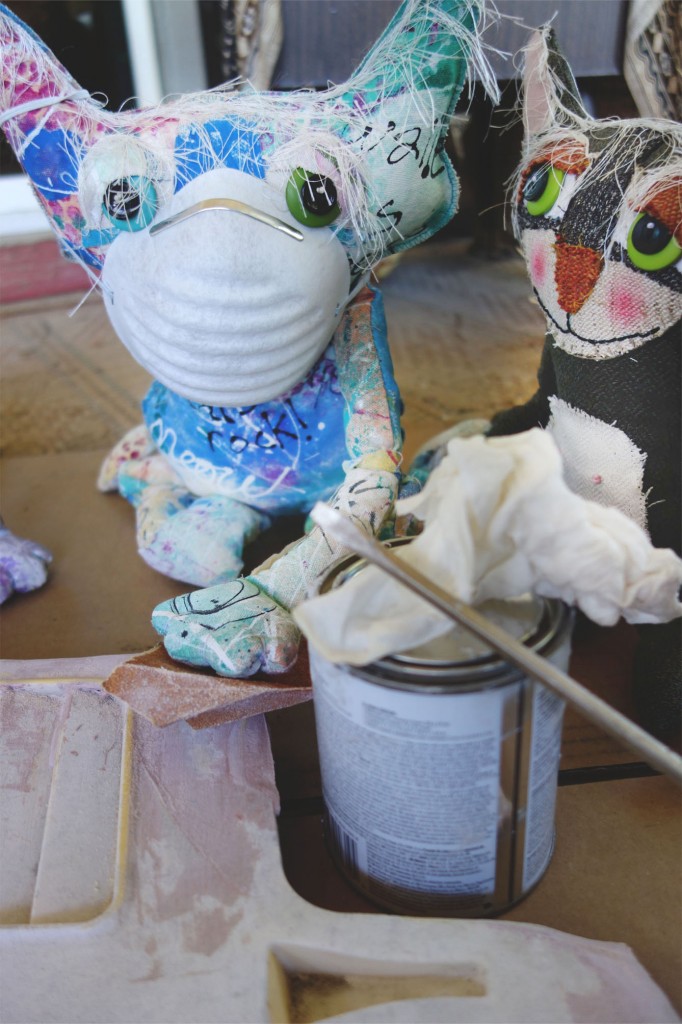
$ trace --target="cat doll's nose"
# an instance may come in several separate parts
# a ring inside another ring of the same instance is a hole
[[[555,280],[557,288],[557,296],[560,307],[569,314],[574,314],[580,310],[596,285],[604,263],[603,254],[591,248],[579,245],[574,245],[558,240],[555,245],[556,258],[555,273]]]

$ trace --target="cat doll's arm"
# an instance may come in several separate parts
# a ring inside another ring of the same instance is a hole
[[[166,648],[175,659],[198,665],[209,665],[222,675],[250,675],[258,671],[281,672],[290,667],[296,657],[299,633],[288,611],[305,598],[315,581],[345,550],[315,526],[308,534],[243,578],[211,587],[159,605],[153,616],[154,627],[163,634]],[[392,510],[399,484],[402,438],[399,419],[400,401],[386,342],[386,329],[381,296],[367,287],[347,309],[334,338],[340,386],[346,405],[346,443],[349,459],[344,465],[345,479],[329,502],[354,520],[369,533],[377,533]]]
[[[535,393],[525,404],[501,411],[492,417],[490,426],[486,432],[488,436],[508,435],[524,432],[538,426],[546,428],[549,418],[549,396],[556,394],[556,380],[552,356],[553,338],[547,334],[537,378],[539,387]]]
[[[346,311],[343,322],[335,335],[339,383],[346,405],[346,443],[349,459],[344,465],[345,479],[329,501],[369,533],[376,534],[392,510],[398,489],[402,442],[400,423],[400,400],[386,341],[386,327],[381,295],[373,289],[367,287]],[[252,574],[269,594],[289,610],[306,596],[311,585],[344,551],[316,526],[305,537],[258,569]]]

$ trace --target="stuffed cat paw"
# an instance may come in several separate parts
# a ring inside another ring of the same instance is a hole
[[[136,538],[140,555],[152,568],[175,579],[199,586],[205,586],[237,577],[243,566],[243,547],[270,524],[268,517],[244,504],[222,495],[198,496],[190,491],[165,457],[158,452],[144,427],[138,427],[126,435],[105,460],[99,477],[99,487],[103,490],[116,489],[136,510]]]
[[[0,603],[4,602],[14,593],[25,593],[41,587],[47,579],[47,567],[52,559],[50,552],[38,543],[16,536],[9,531],[0,519]]]
[[[253,577],[245,577],[170,600],[158,606],[152,616],[153,625],[164,638],[165,647],[174,659],[190,664],[211,667],[219,674],[233,677],[250,676],[257,672],[280,673],[287,671],[296,660],[300,634],[289,613],[265,593]]]

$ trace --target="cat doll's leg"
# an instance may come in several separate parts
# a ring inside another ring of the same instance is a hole
[[[242,571],[244,547],[269,525],[269,519],[257,511],[231,498],[220,496],[196,497],[178,492],[176,488],[148,487],[137,507],[137,538],[140,554],[152,568],[175,579],[202,587],[233,579]]]
[[[130,463],[144,459],[158,451],[145,424],[141,423],[130,429],[108,454],[101,465],[97,483],[98,490],[106,492],[119,490],[119,477],[122,467]]]
[[[129,437],[108,458],[100,475],[100,486],[104,489],[117,489],[136,509],[136,536],[140,555],[152,568],[172,578],[198,586],[205,586],[234,578],[241,571],[244,546],[269,525],[269,519],[259,512],[231,498],[220,496],[198,497],[188,490],[164,457],[160,453],[144,455],[143,438],[134,439],[135,457],[124,458],[130,447]]]

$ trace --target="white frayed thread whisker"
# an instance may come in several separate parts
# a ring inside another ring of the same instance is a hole
[[[76,306],[67,313],[69,318],[73,317],[81,308],[94,292],[101,291],[101,287],[100,280],[93,275],[91,278],[91,284],[89,289],[84,294]]]

